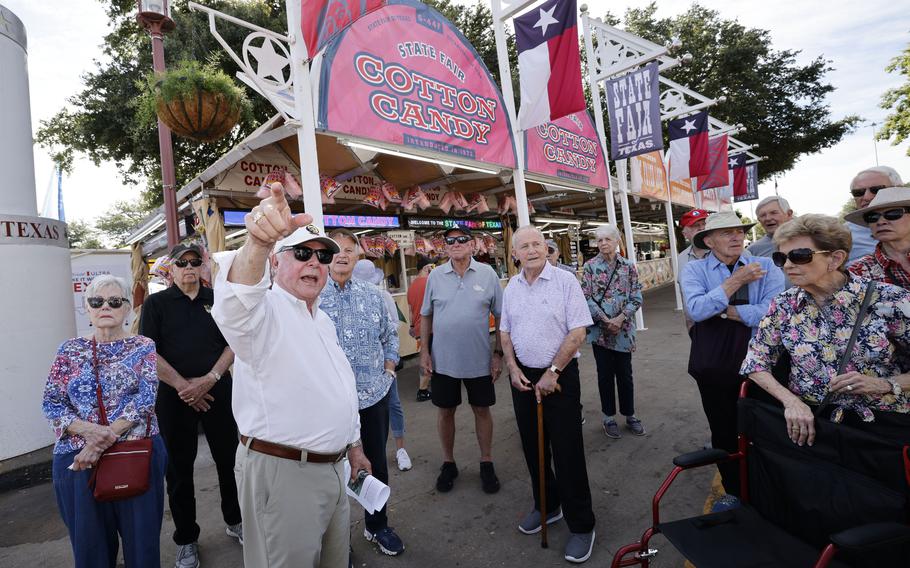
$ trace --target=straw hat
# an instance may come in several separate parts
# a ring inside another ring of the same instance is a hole
[[[844,217],[846,221],[868,227],[868,223],[862,218],[864,214],[871,211],[902,207],[910,207],[910,188],[906,187],[888,187],[878,191],[873,199],[867,207],[850,213]]]
[[[741,228],[746,232],[756,224],[754,223],[742,223],[739,217],[732,211],[724,211],[709,215],[707,219],[705,229],[697,233],[693,237],[693,242],[696,247],[703,249],[710,248],[704,243],[704,238],[714,231],[719,229],[734,228]]]

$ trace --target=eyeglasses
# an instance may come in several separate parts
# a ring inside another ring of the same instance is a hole
[[[878,186],[873,186],[866,188],[851,188],[851,194],[855,197],[861,197],[868,191],[875,195],[881,190],[890,186],[880,185]]]
[[[809,263],[813,260],[814,254],[827,253],[833,252],[834,251],[826,250],[814,251],[807,248],[792,249],[789,253],[775,252],[772,255],[772,260],[775,265],[779,267],[783,267],[788,259],[795,265],[804,265]]]
[[[203,262],[202,259],[196,258],[186,260],[188,259],[179,259],[174,261],[174,265],[181,268],[185,268],[188,264],[193,267],[197,268],[202,265]]]
[[[448,245],[454,245],[456,242],[460,244],[465,244],[473,240],[471,236],[461,235],[463,236],[451,237],[445,237],[445,243]]]
[[[548,248],[548,254],[554,254],[556,251],[556,249],[552,248]]]
[[[129,303],[129,299],[122,297],[114,297],[106,298],[93,296],[86,299],[86,303],[93,309],[98,309],[102,307],[105,302],[113,309],[118,309],[125,303]]]
[[[335,253],[327,249],[323,249],[315,250],[309,247],[303,246],[288,246],[280,249],[278,252],[293,251],[293,255],[296,260],[302,262],[306,262],[310,260],[315,253],[317,260],[320,264],[326,265],[331,263]]]
[[[872,224],[878,222],[883,217],[887,220],[894,221],[899,219],[910,211],[910,208],[902,207],[891,209],[884,211],[873,211],[863,214],[863,218],[866,223]]]

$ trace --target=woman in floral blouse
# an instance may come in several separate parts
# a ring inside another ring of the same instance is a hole
[[[750,345],[741,371],[783,403],[789,436],[797,445],[813,444],[815,435],[813,414],[807,403],[818,404],[830,391],[835,409],[830,419],[839,423],[847,412],[855,412],[866,422],[874,420],[873,410],[906,413],[910,412],[910,335],[910,292],[889,284],[876,282],[870,293],[874,294],[865,314],[844,374],[837,375],[837,369],[852,332],[868,282],[846,272],[844,267],[851,245],[851,233],[837,218],[821,215],[803,215],[781,226],[773,236],[780,252],[774,253],[775,264],[782,267],[793,286],[775,298]],[[778,383],[770,373],[772,366],[784,351],[790,354],[792,367],[787,388]]]
[[[604,433],[611,438],[621,437],[615,418],[616,411],[615,388],[619,396],[619,412],[626,417],[626,426],[634,435],[644,435],[645,431],[640,421],[634,414],[634,395],[631,360],[632,353],[635,349],[635,332],[634,315],[642,303],[642,289],[636,268],[631,262],[617,254],[620,237],[619,231],[613,226],[608,224],[598,227],[595,237],[600,254],[586,262],[583,269],[582,287],[595,325],[588,338],[592,344],[597,367]]]
[[[154,342],[146,337],[129,335],[123,326],[129,308],[128,291],[124,280],[108,275],[95,277],[85,292],[86,309],[94,331],[91,337],[66,340],[59,349],[44,390],[43,409],[56,434],[52,475],[58,507],[69,532],[76,568],[115,568],[118,554],[118,533],[122,539],[126,568],[160,566],[159,545],[164,503],[163,479],[167,459],[165,447],[160,437],[154,409],[158,383]],[[144,438],[147,433],[154,439],[149,489],[143,494],[123,501],[95,502],[89,483],[93,466],[104,451],[117,441]],[[102,398],[110,425],[100,425],[96,383],[101,384]]]

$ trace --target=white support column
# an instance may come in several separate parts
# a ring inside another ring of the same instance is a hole
[[[401,274],[401,284],[400,288],[403,289],[404,293],[408,293],[409,285],[407,277],[406,260],[403,247],[399,246],[398,249],[400,262]]]
[[[501,91],[512,128],[517,163],[513,175],[513,179],[517,213],[519,227],[530,224],[527,192],[525,184],[524,171],[524,155],[523,132],[519,127],[515,107],[510,65],[508,55],[504,26],[502,4],[500,0],[492,0],[494,31],[500,76]],[[514,7],[506,17],[514,14]]]
[[[698,191],[698,183],[696,178],[690,178],[691,185],[694,196],[696,208],[703,209],[702,197],[701,192]]]
[[[670,188],[669,172],[665,158],[664,164],[666,191],[666,199],[665,203],[666,219],[671,254],[670,255],[671,263],[674,279],[674,285],[676,301],[676,310],[679,311],[683,310],[681,291],[679,280],[679,273],[677,253],[677,241],[675,231]]]
[[[315,119],[310,80],[310,70],[306,46],[301,36],[301,3],[292,1],[286,2],[288,27],[290,31],[289,38],[296,116],[299,123],[297,127],[297,136],[304,210],[313,217],[313,224],[324,230],[322,204],[315,133]]]
[[[633,265],[637,263],[634,245],[634,238],[632,230],[629,205],[628,202],[628,159],[621,159],[616,162],[617,166],[617,173],[619,180],[621,196],[620,202],[623,218],[624,233],[626,238],[628,259]],[[640,307],[635,316],[637,330],[643,330],[647,329],[644,324],[642,311]]]
[[[596,71],[595,56],[590,30],[590,18],[585,10],[581,16],[583,27],[583,34],[585,46],[588,71],[588,81],[592,95],[595,123],[605,160],[605,163],[609,163],[603,117],[603,109],[599,82],[595,80]],[[607,208],[609,222],[616,227],[617,221],[613,193],[614,189],[612,185],[605,193],[605,204]]]

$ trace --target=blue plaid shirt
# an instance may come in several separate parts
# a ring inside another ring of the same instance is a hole
[[[384,362],[388,360],[397,363],[399,359],[399,341],[397,325],[393,325],[380,290],[367,283],[353,278],[347,281],[343,289],[330,277],[321,293],[319,308],[329,316],[335,325],[339,343],[346,355],[355,374],[359,406],[361,410],[374,405],[386,395],[393,381],[393,377],[385,372]]]

